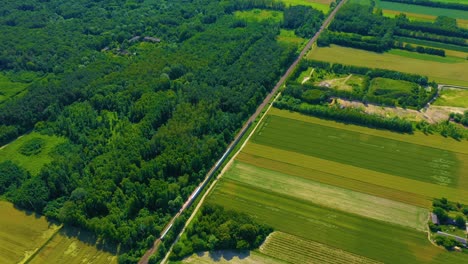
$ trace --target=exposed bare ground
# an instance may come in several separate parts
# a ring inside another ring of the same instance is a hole
[[[344,78],[339,78],[321,81],[318,85],[323,87],[340,89],[343,90],[351,90],[352,88],[351,86],[346,84],[346,83],[352,76],[352,74],[350,74],[350,75]]]
[[[395,116],[413,121],[420,121],[424,120],[430,123],[436,123],[447,120],[451,112],[462,113],[468,109],[459,107],[437,106],[431,105],[426,111],[422,112],[415,110],[410,109],[406,109],[399,107],[386,107],[373,104],[368,104],[366,105],[358,101],[354,101],[339,99],[335,99],[339,104],[345,107],[363,108],[366,113],[378,114],[382,116],[391,117],[395,117]]]

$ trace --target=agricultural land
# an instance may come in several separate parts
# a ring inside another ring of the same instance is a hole
[[[344,263],[353,259],[371,263],[385,262],[400,263],[456,263],[466,258],[466,253],[449,253],[432,245],[425,234],[429,207],[433,198],[440,196],[449,196],[461,201],[468,201],[467,189],[468,179],[464,169],[468,161],[467,143],[424,134],[404,135],[322,120],[282,110],[272,109],[257,129],[253,137],[239,155],[210,196],[208,202],[244,212],[275,228],[280,233],[273,233],[258,252],[287,262],[316,261],[330,262],[338,256]],[[307,247],[310,250],[294,250]]]

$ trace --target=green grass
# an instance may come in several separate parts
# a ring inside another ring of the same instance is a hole
[[[434,105],[444,106],[461,107],[468,108],[468,89],[448,89],[446,88],[441,91],[439,96],[434,103]]]
[[[422,45],[437,48],[448,50],[460,51],[461,52],[466,52],[468,57],[468,47],[466,47],[450,44],[425,40],[423,40],[412,38],[402,37],[398,37],[397,40],[400,41],[413,44]]]
[[[328,13],[330,4],[333,1],[329,0],[282,0],[282,2],[283,2],[287,5],[295,6],[298,5],[310,6],[324,13]]]
[[[419,86],[416,84],[411,82],[378,77],[371,80],[369,89],[368,93],[377,96],[392,99],[397,99],[403,97],[410,96],[412,95],[411,91],[414,89],[418,89]]]
[[[468,86],[468,74],[466,74],[468,67],[468,61],[450,64],[405,57],[388,53],[378,53],[333,45],[329,47],[315,48],[306,56],[310,59],[312,59],[352,65],[388,69],[398,71],[428,76],[430,79],[440,83],[457,85]]]
[[[0,104],[12,97],[16,95],[21,93],[30,84],[22,82],[17,82],[13,81],[8,77],[1,73],[0,74]]]
[[[268,20],[270,19],[275,22],[279,23],[284,20],[283,19],[283,13],[279,11],[266,10],[256,9],[252,9],[254,10],[240,11],[236,11],[235,14],[236,17],[248,21],[259,21]]]
[[[435,16],[445,16],[455,18],[464,19],[468,19],[468,11],[458,10],[453,9],[437,8],[418,5],[403,4],[403,3],[388,2],[376,0],[376,6],[385,10],[391,10],[403,12],[409,12]]]
[[[104,250],[98,249],[95,245],[95,239],[93,235],[85,231],[79,231],[73,228],[64,228],[46,244],[41,249],[32,259],[29,263],[34,264],[46,263],[55,264],[65,263],[74,264],[86,263],[103,264],[112,264],[117,263],[117,256],[114,254]]]
[[[226,173],[225,177],[234,181],[240,182],[256,188],[260,190],[273,191],[285,196],[289,196],[323,206],[349,212],[367,217],[424,231],[426,227],[428,216],[428,210],[426,209],[362,193],[317,182],[312,179],[284,173],[260,167],[239,161],[236,161],[233,165]],[[310,174],[315,173],[311,171]]]
[[[371,4],[371,0],[350,0],[349,2],[351,3],[365,5],[369,5]]]
[[[49,136],[40,134],[36,132],[31,133],[19,138],[13,142],[0,149],[0,162],[7,160],[10,160],[29,171],[33,175],[37,175],[41,168],[46,164],[51,162],[53,158],[49,155],[55,147],[60,144],[65,142],[66,139],[55,136]],[[21,149],[25,146],[32,140],[36,140],[42,138],[43,146],[40,151],[36,154],[27,156],[28,155],[21,154]]]
[[[293,30],[290,30],[280,29],[280,35],[277,36],[277,40],[281,43],[284,43],[290,45],[295,45],[300,49],[305,45],[307,40],[303,38],[296,36],[296,35]]]
[[[412,52],[404,50],[396,49],[392,49],[387,53],[390,54],[397,55],[399,56],[416,59],[444,63],[462,63],[466,61],[466,59],[465,58],[453,57],[448,56],[444,57],[434,55],[417,53],[418,52]]]
[[[43,217],[38,216],[31,212],[21,211],[14,208],[12,204],[4,201],[0,201],[0,263],[19,263],[23,261],[33,254],[38,249],[54,234],[58,227],[50,223]]]
[[[253,136],[251,142],[315,157],[383,173],[404,177],[415,180],[452,187],[459,187],[458,179],[463,173],[460,169],[460,163],[454,152],[373,136],[364,136],[359,133],[349,131],[345,132],[329,127],[276,116],[270,116],[264,121],[266,125]]]
[[[336,210],[319,206],[305,201],[283,196],[275,192],[269,192],[223,178],[211,195],[209,201],[235,210],[247,213],[255,218],[260,222],[268,224],[276,230],[344,250],[351,253],[375,260],[390,263],[461,263],[468,254],[452,254],[430,244],[425,233],[343,212]]]

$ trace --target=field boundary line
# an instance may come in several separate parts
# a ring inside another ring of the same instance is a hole
[[[47,240],[38,248],[28,257],[19,262],[18,264],[26,264],[33,260],[36,255],[59,233],[63,227],[63,224],[61,224]]]

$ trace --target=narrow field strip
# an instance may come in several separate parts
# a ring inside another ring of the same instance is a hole
[[[260,252],[273,257],[293,263],[338,263],[336,264],[361,263],[365,264],[382,263],[377,261],[357,255],[319,243],[314,241],[302,239],[302,238],[281,232],[273,232],[266,240],[260,248]]]
[[[302,178],[289,175],[261,168],[244,163],[237,162],[226,173],[225,177],[234,180],[242,182],[256,188],[293,197],[324,206],[360,215],[366,217],[416,229],[422,231],[426,230],[428,215],[428,210],[426,209],[390,200],[362,193],[323,184]]]
[[[275,108],[271,108],[268,115],[272,115],[296,120],[343,130],[352,131],[371,136],[376,136],[423,146],[460,153],[468,155],[468,142],[461,142],[448,138],[437,135],[425,135],[417,130],[414,135],[403,134],[392,132],[386,130],[372,129],[365,127],[349,124],[345,124],[334,121],[321,119],[286,110],[282,110]]]
[[[314,157],[290,151],[282,150],[262,145],[250,143],[244,148],[243,152],[255,156],[263,157],[267,159],[323,172],[341,176],[352,179],[406,192],[413,193],[427,197],[445,197],[449,199],[460,201],[462,203],[468,203],[468,190],[464,189],[458,189],[419,181],[365,169]]]

